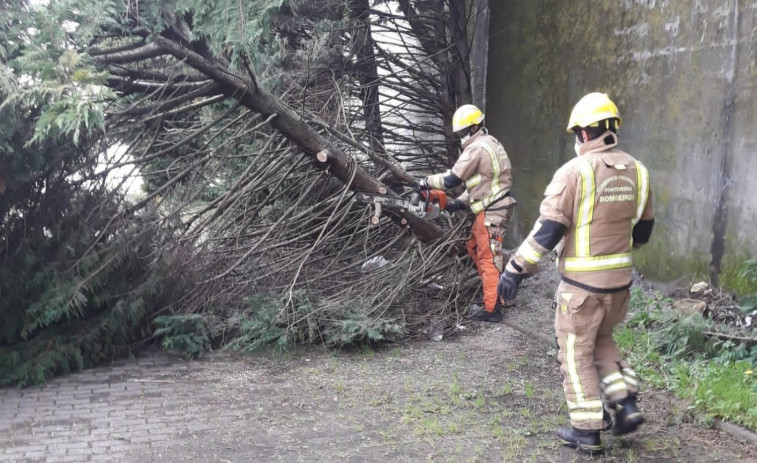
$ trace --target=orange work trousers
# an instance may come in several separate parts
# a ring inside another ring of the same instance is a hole
[[[483,287],[483,293],[484,311],[493,312],[498,299],[497,288],[501,271],[504,265],[504,260],[501,250],[505,227],[509,213],[509,208],[499,211],[482,211],[476,215],[472,228],[472,237],[466,242],[468,252],[475,262]]]

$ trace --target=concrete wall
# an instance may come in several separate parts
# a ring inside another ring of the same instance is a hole
[[[573,156],[573,137],[564,132],[572,105],[588,91],[605,91],[618,103],[623,119],[619,146],[644,162],[650,170],[655,193],[657,223],[652,243],[636,257],[643,272],[654,279],[671,280],[692,274],[729,273],[745,259],[757,255],[757,55],[757,1],[730,0],[578,0],[569,2],[554,0],[533,0],[516,2],[491,2],[487,119],[491,131],[502,140],[514,164],[515,193],[520,202],[512,236],[522,238],[538,216],[538,202],[554,170]]]

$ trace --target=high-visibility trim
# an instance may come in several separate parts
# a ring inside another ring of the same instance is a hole
[[[633,378],[629,377],[625,377],[625,382],[626,384],[634,387],[638,387],[639,384],[637,380]]]
[[[480,174],[476,174],[470,178],[465,182],[466,189],[469,189],[474,187],[480,183],[481,179],[482,178]]]
[[[603,405],[601,401],[597,399],[595,400],[585,400],[580,402],[576,402],[566,401],[568,406],[569,410],[588,409],[588,410],[595,409],[603,409]]]
[[[649,173],[645,166],[644,166],[638,161],[636,161],[637,183],[637,207],[636,214],[633,221],[633,226],[640,220],[646,206],[648,200],[650,187]]]
[[[590,162],[585,158],[579,168],[581,180],[580,191],[579,204],[576,224],[575,243],[576,255],[582,257],[586,257],[590,256],[590,229],[593,218],[593,213],[595,202],[595,192],[596,188],[593,168]]]
[[[626,383],[624,375],[620,372],[616,371],[605,377],[600,380],[604,393],[609,395],[617,392],[626,390]]]
[[[605,377],[601,379],[601,383],[608,385],[620,380],[620,381],[624,380],[624,378],[622,374],[618,371],[616,371]]]
[[[625,253],[591,257],[569,257],[565,258],[565,271],[570,272],[585,272],[625,268],[631,267],[633,263],[632,253]]]
[[[501,190],[496,194],[475,202],[470,205],[470,208],[473,213],[478,213],[482,211],[492,204],[498,201],[503,198],[509,194],[509,190]]]
[[[430,184],[432,188],[442,190],[444,189],[443,176],[443,174],[438,174],[428,177],[427,182],[428,183]]]
[[[499,184],[499,178],[501,174],[501,167],[498,160],[495,152],[486,144],[479,145],[488,153],[490,158],[492,169],[492,176],[490,184],[491,188],[491,194],[495,195],[499,192],[501,188]]]
[[[569,414],[571,421],[603,421],[603,411],[599,410],[601,411],[595,412],[569,412]]]
[[[480,143],[474,146],[482,148],[487,152],[490,158],[492,169],[492,177],[490,181],[490,194],[481,200],[471,204],[470,208],[473,213],[478,213],[484,210],[493,203],[501,199],[509,193],[509,190],[503,190],[500,184],[501,168],[496,152],[485,143]],[[479,184],[482,179],[481,175],[477,174],[466,181],[466,189],[469,189]]]
[[[585,401],[585,397],[584,393],[578,372],[575,349],[576,335],[568,332],[566,343],[566,362],[569,379],[576,396],[577,402]]]
[[[635,371],[629,368],[623,368],[621,371],[624,379],[626,383],[637,388],[639,383]]]
[[[625,381],[621,381],[614,383],[604,388],[604,392],[606,395],[610,395],[614,393],[627,390],[627,387]]]
[[[545,254],[540,253],[529,244],[527,240],[525,240],[518,249],[518,254],[526,261],[531,264],[538,264],[541,260]]]

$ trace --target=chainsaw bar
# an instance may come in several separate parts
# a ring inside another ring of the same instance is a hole
[[[409,200],[394,196],[364,193],[358,193],[355,198],[361,202],[368,204],[396,209],[400,209],[400,213],[409,213],[418,217],[432,219],[439,216],[439,209],[438,205],[426,203],[422,201],[416,204]]]

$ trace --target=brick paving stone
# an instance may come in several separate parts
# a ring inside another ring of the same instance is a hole
[[[150,462],[345,461],[383,462],[401,461],[500,461],[508,444],[488,436],[450,435],[431,442],[432,436],[418,436],[417,431],[407,426],[407,404],[413,404],[411,396],[427,396],[429,384],[407,387],[418,375],[405,372],[406,366],[387,354],[382,368],[396,368],[395,375],[373,376],[365,359],[345,358],[340,366],[328,354],[308,362],[298,357],[285,362],[275,359],[212,357],[207,361],[186,361],[155,354],[134,360],[120,360],[111,365],[55,379],[44,386],[25,389],[0,389],[0,462],[26,463],[34,461],[57,462]],[[459,344],[433,343],[427,356],[417,360],[422,367],[434,366],[439,376],[428,381],[437,381],[443,398],[449,387],[449,373],[436,357],[449,352],[448,362],[459,361]],[[550,453],[545,461],[572,461],[574,454]],[[367,403],[376,398],[395,407],[382,411]],[[350,392],[369,386],[377,388],[367,395],[350,397]],[[447,456],[457,448],[470,449],[470,454]],[[477,378],[464,378],[481,388],[487,386]],[[393,425],[402,430],[395,435],[387,431]],[[628,454],[622,453],[617,461],[627,461]],[[474,447],[480,447],[483,454],[472,454]],[[493,407],[506,407],[500,402],[492,401]],[[554,388],[559,388],[559,380],[551,379]],[[553,399],[555,411],[560,407],[557,399]],[[514,370],[512,384],[519,384]],[[492,356],[502,355],[498,349]]]

